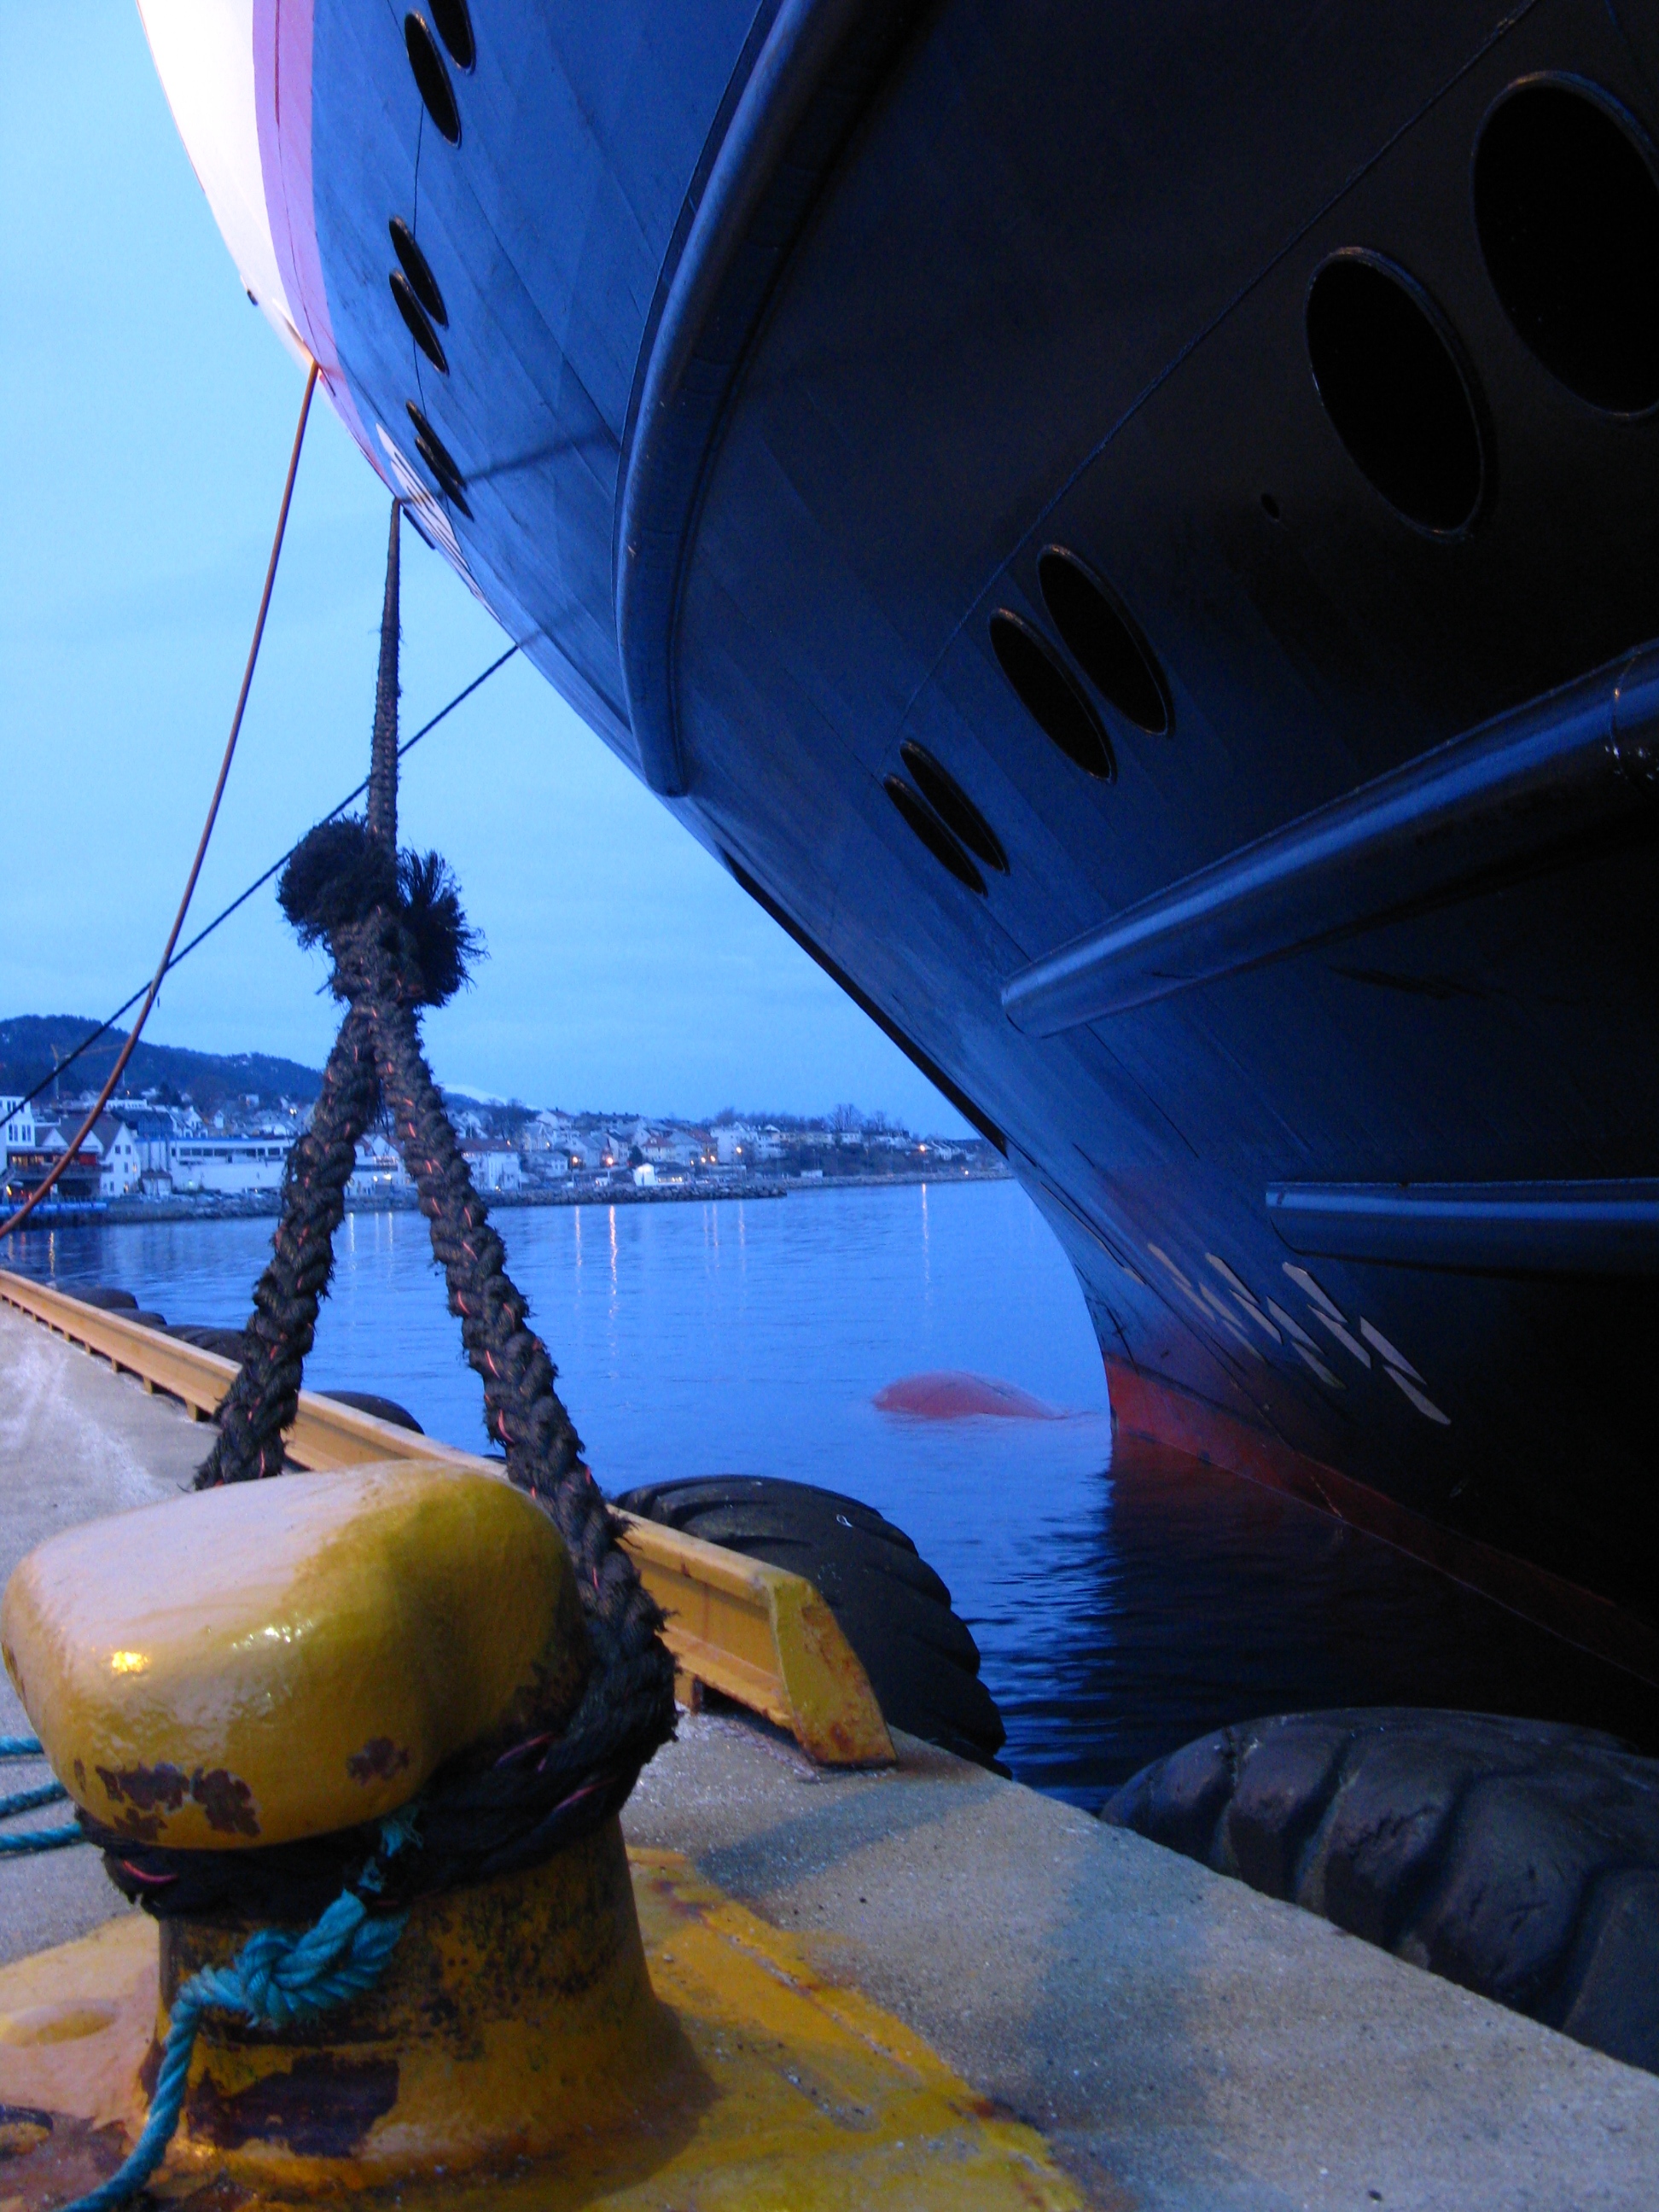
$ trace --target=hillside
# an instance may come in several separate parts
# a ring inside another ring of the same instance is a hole
[[[303,1103],[317,1097],[321,1073],[280,1057],[258,1053],[215,1054],[141,1041],[124,1075],[122,1089],[140,1093],[151,1087],[181,1098],[186,1092],[198,1110],[210,1114],[223,1100],[257,1093],[265,1102],[282,1097]],[[97,1025],[93,1018],[63,1016],[19,1016],[0,1021],[0,1093],[20,1095],[52,1071],[55,1053],[59,1060]],[[77,1093],[103,1084],[126,1033],[119,1029],[101,1038],[65,1076],[65,1090]],[[39,1102],[43,1110],[51,1108],[50,1091]]]

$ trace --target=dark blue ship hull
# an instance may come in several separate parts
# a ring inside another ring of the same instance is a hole
[[[336,0],[261,0],[256,19],[265,181],[289,299],[363,447],[541,669],[684,821],[1003,1149],[1077,1265],[1124,1423],[1319,1499],[1658,1680],[1656,1480],[1647,1366],[1659,1337],[1656,847],[1659,492],[1659,198],[1645,132],[1659,129],[1659,11],[1625,0],[1088,8],[996,0],[928,5],[472,0],[471,67],[453,1],[417,19]],[[406,223],[425,270],[393,258],[391,219]]]

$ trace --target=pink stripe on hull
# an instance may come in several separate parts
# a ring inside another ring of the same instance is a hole
[[[312,81],[314,0],[253,0],[253,50],[259,153],[269,223],[279,271],[301,337],[317,362],[333,407],[383,482],[386,471],[368,438],[337,358],[317,238],[312,167]]]

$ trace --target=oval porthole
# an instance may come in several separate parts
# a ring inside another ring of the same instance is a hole
[[[460,487],[465,480],[450,453],[422,410],[412,402],[406,402],[406,410],[418,437],[425,441],[434,455],[435,470]]]
[[[1045,641],[1022,618],[1003,609],[994,615],[989,626],[993,647],[1003,672],[1029,714],[1061,751],[1089,774],[1104,781],[1115,781],[1115,757],[1099,716]]]
[[[393,217],[388,225],[389,234],[402,269],[410,288],[423,310],[434,324],[447,328],[448,319],[442,295],[425,256],[408,226],[400,218]]]
[[[464,496],[465,478],[448,450],[421,409],[411,402],[406,402],[406,410],[416,432],[416,449],[444,495],[471,520],[471,509]]]
[[[416,448],[446,501],[470,521],[472,518],[472,511],[459,485],[447,475],[441,466],[428,442],[417,435],[416,441]]]
[[[1005,876],[1010,870],[1005,850],[983,814],[951,774],[928,750],[908,738],[901,744],[901,756],[918,789],[943,823],[963,846],[988,866]]]
[[[392,270],[388,279],[391,291],[407,329],[423,354],[441,374],[447,374],[448,366],[445,352],[431,322],[403,270]]]
[[[472,511],[459,484],[443,470],[435,453],[428,441],[416,434],[416,447],[445,500],[469,520],[472,519]]]
[[[1442,535],[1458,533],[1474,521],[1484,489],[1485,464],[1479,424],[1468,384],[1448,337],[1422,290],[1406,273],[1374,254],[1352,250],[1335,256],[1320,269],[1307,295],[1306,334],[1313,378],[1328,416],[1355,465],[1398,514],[1421,529]]]
[[[1474,213],[1483,258],[1498,296],[1516,333],[1546,369],[1577,396],[1607,412],[1639,414],[1659,404],[1659,191],[1650,152],[1633,118],[1593,88],[1555,78],[1525,82],[1505,94],[1488,114],[1477,141],[1473,169]]]
[[[1061,547],[1049,547],[1040,557],[1037,572],[1044,602],[1065,645],[1103,697],[1133,723],[1152,735],[1167,735],[1172,721],[1168,690],[1155,657],[1130,617],[1075,556]]]
[[[459,143],[460,119],[447,68],[431,30],[422,16],[411,11],[405,16],[404,31],[406,49],[411,70],[426,109],[441,136],[452,145]]]
[[[957,880],[980,896],[986,896],[986,886],[980,871],[951,832],[921,797],[903,779],[896,775],[886,777],[884,787],[890,801],[917,837]]]
[[[428,0],[434,23],[454,64],[464,71],[471,73],[476,61],[476,45],[466,0]]]
[[[412,400],[404,400],[404,407],[416,430],[416,435],[427,451],[427,465],[435,476],[441,476],[459,489],[468,481],[456,466],[456,459],[431,424]]]

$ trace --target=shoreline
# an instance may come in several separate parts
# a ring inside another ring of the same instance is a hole
[[[480,1193],[489,1212],[543,1208],[769,1200],[832,1191],[1012,1181],[1012,1170],[1001,1166],[993,1169],[973,1167],[951,1173],[911,1170],[892,1175],[853,1174],[817,1178],[763,1176],[740,1185],[701,1182],[635,1186],[630,1182],[608,1188],[543,1189]],[[252,1194],[151,1200],[131,1199],[44,1207],[25,1227],[0,1240],[0,1251],[25,1237],[60,1229],[276,1218],[282,1194],[276,1190]],[[418,1203],[413,1193],[352,1200],[346,1205],[346,1214],[419,1213]]]

